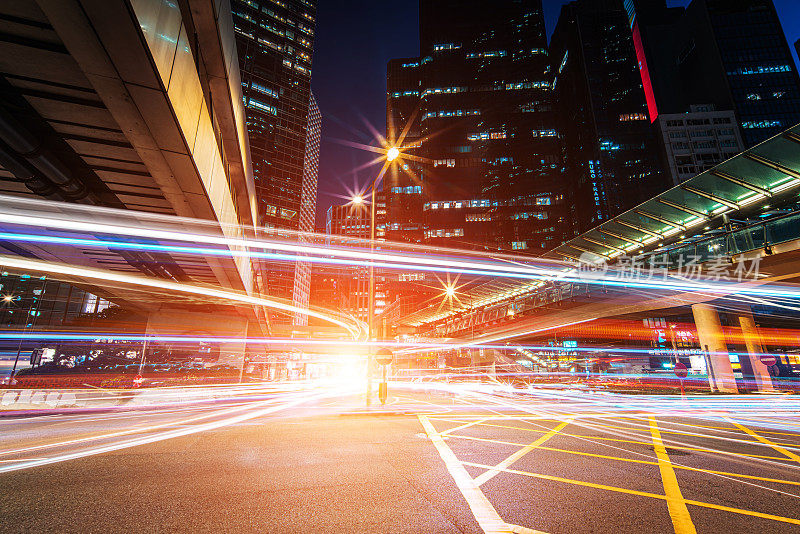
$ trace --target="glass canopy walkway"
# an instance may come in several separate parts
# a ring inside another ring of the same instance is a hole
[[[641,255],[670,243],[674,244],[710,229],[712,221],[726,216],[740,217],[795,199],[800,188],[800,124],[754,147],[611,219],[549,252],[545,257],[554,259],[579,260],[582,254],[589,253],[609,261],[621,255]]]

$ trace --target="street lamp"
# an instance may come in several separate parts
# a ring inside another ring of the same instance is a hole
[[[389,164],[400,156],[400,151],[396,146],[391,146],[386,150],[385,155],[386,162],[383,167],[382,171],[378,174],[372,182],[370,189],[370,249],[369,272],[368,315],[368,340],[369,344],[368,353],[366,403],[369,407],[371,403],[373,370],[374,364],[374,348],[372,344],[375,337],[374,319],[375,311],[375,289],[374,266],[373,260],[375,244],[376,224],[376,190],[378,181],[382,178]],[[360,204],[364,202],[362,195],[356,195],[352,200],[354,204]]]

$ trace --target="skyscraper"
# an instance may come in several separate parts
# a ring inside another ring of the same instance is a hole
[[[308,122],[304,160],[303,178],[301,188],[301,198],[299,232],[309,233],[314,231],[317,194],[322,115],[312,92],[309,103]],[[299,261],[295,266],[292,298],[294,307],[307,308],[309,304],[311,284],[311,263]],[[308,325],[308,315],[296,313],[292,324],[303,326]],[[301,234],[299,238],[302,241],[307,241],[307,237]]]
[[[750,147],[800,122],[800,79],[785,36],[772,0],[695,0],[687,7],[684,17],[684,34],[678,50],[677,62],[685,100],[692,103],[713,103],[719,110],[734,109],[741,128],[745,146]]]
[[[420,2],[420,57],[390,61],[387,74],[387,133],[391,141],[407,130],[403,151],[422,159],[399,158],[387,176],[387,235],[435,244],[493,250],[541,251],[561,243],[565,223],[560,134],[555,125],[545,32],[540,1],[424,0]]]
[[[312,197],[316,188],[316,149],[306,147],[310,143],[318,142],[318,109],[311,98],[310,88],[316,5],[314,0],[232,0],[233,19],[236,36],[258,208],[258,225],[269,229],[310,230],[309,219],[314,210]],[[272,296],[290,298],[295,302],[307,302],[308,296],[294,293],[308,291],[308,284],[303,265],[266,263],[259,271],[260,289]]]
[[[559,104],[560,129],[563,133],[566,147],[566,177],[572,186],[570,200],[575,233],[580,233],[662,191],[668,185],[658,155],[658,144],[652,127],[648,102],[653,99],[651,91],[646,94],[629,18],[621,0],[576,0],[563,7],[550,44],[555,93]]]
[[[408,154],[417,154],[420,143],[420,124],[419,120],[421,75],[419,58],[402,58],[389,61],[387,68],[387,82],[386,135],[390,143],[395,144],[402,138],[402,145]],[[387,211],[385,233],[387,239],[395,241],[422,242],[423,225],[420,215],[423,211],[424,199],[422,183],[423,175],[421,162],[410,159],[406,159],[390,166],[384,181],[384,190],[387,202]]]
[[[359,266],[343,267],[329,277],[330,281],[337,290],[334,300],[337,308],[362,320],[366,321],[368,317],[369,301],[369,271],[367,267]],[[353,242],[370,238],[370,208],[368,204],[358,204],[352,203],[343,205],[335,205],[328,208],[326,222],[326,233],[331,236],[336,236],[340,238],[355,238],[354,240],[344,239],[338,239],[331,242],[335,244]]]

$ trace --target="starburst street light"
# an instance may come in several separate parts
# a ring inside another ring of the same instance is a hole
[[[364,199],[362,195],[358,194],[359,195],[354,195],[351,200],[352,204],[356,205],[360,205],[364,203]]]
[[[389,162],[393,161],[398,157],[400,156],[400,152],[398,148],[393,146],[387,150],[386,154],[386,158]]]

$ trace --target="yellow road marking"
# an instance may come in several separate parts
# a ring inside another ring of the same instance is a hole
[[[478,420],[472,422],[463,424],[446,430],[439,433],[443,436],[453,432],[467,428],[475,425],[479,425],[490,418],[486,418]]]
[[[621,493],[666,500],[666,496],[663,495],[594,483],[535,473],[512,469],[503,469],[504,472],[559,482],[577,485]],[[686,504],[719,510],[766,519],[793,524],[800,525],[800,519],[791,518],[758,512],[691,500],[685,500]],[[470,462],[463,462],[464,465],[491,470],[492,466]]]
[[[640,432],[645,433],[649,432],[649,428],[643,425],[637,426],[626,426],[608,425],[596,423],[587,423],[587,426],[607,429],[622,430],[633,432]],[[722,440],[729,439],[724,436],[719,436],[703,434],[686,430],[669,430],[662,428],[658,428],[662,434],[671,434],[684,435],[694,437],[702,437],[708,439],[713,439]],[[737,428],[732,427],[717,430],[726,431],[734,434]],[[695,427],[710,430],[716,430],[711,427]]]
[[[679,487],[676,474],[663,443],[655,418],[650,417],[649,422],[654,448],[658,460],[658,464],[665,493],[668,509],[676,534],[696,534],[696,530]]]
[[[773,460],[785,460],[785,458],[781,457],[740,453],[703,448],[680,446],[671,445],[670,447],[674,449],[739,457],[755,458]],[[614,442],[645,445],[651,445],[650,442],[603,437],[587,435],[580,435],[560,433],[559,436],[578,438],[589,440],[609,441]],[[521,447],[526,445],[522,443],[488,439],[462,435],[448,434],[450,437],[490,442]],[[528,428],[493,424],[489,423],[483,423],[482,426],[487,426],[511,429],[537,433],[545,433],[546,431]]]
[[[710,474],[722,475],[723,476],[743,478],[768,482],[795,485],[800,486],[800,482],[787,480],[769,478],[743,474],[705,469],[686,466],[672,463],[674,468]],[[613,460],[657,466],[658,462],[645,460],[633,459],[576,451],[543,446],[539,446],[538,449],[554,452],[560,452],[570,454]]]
[[[565,427],[573,421],[570,419],[561,423],[552,429],[532,443],[520,449],[502,461],[494,468],[481,474],[474,480],[476,485],[480,486],[498,474],[500,470],[508,467],[527,454],[557,434]]]
[[[692,432],[688,430],[668,430],[663,427],[664,424],[677,424],[679,423],[666,422],[662,421],[660,428],[661,433],[680,434],[697,437],[703,437],[709,439],[725,440],[730,439],[724,436],[708,435],[701,434],[698,432]],[[646,428],[631,426],[624,426],[608,425],[597,423],[586,423],[594,427],[605,428],[622,430],[647,432]],[[719,427],[703,425],[685,425],[681,424],[681,426],[686,426],[690,428],[713,430],[717,430],[721,432],[736,432],[738,428],[733,426],[729,427]],[[800,437],[800,434],[795,433],[759,430],[759,434],[781,435],[785,436]]]
[[[454,481],[467,502],[477,522],[484,532],[488,534],[513,534],[513,529],[503,521],[493,506],[475,483],[467,471],[430,422],[425,415],[417,415],[429,438],[439,453]]]
[[[756,439],[760,442],[769,446],[776,451],[793,460],[794,461],[800,461],[800,456],[763,437],[758,433],[739,423],[729,418],[725,418],[738,428]]]
[[[701,425],[697,424],[689,425],[680,423],[665,421],[661,421],[661,430],[663,434],[667,431],[663,429],[663,425],[670,425],[687,426],[691,428],[696,428],[727,431],[732,431],[737,429],[734,427],[726,427],[706,425]],[[789,436],[800,437],[800,433],[792,432],[764,431],[761,431],[762,434],[769,434],[784,435]]]

